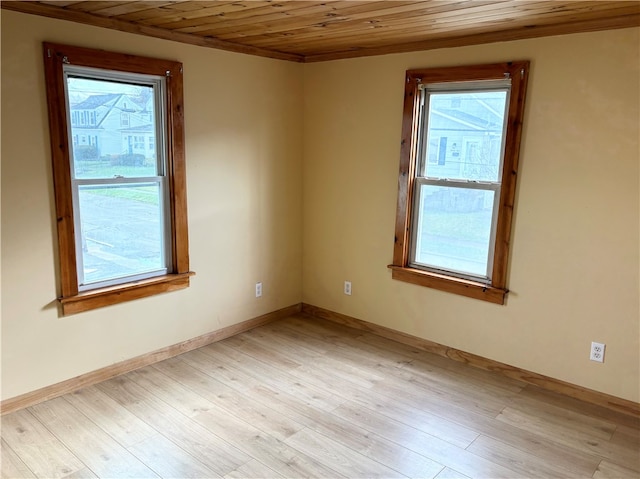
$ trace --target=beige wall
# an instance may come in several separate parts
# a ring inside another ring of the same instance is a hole
[[[627,399],[639,401],[639,119],[638,28],[445,50],[301,65],[173,43],[2,10],[2,398],[8,398],[304,300],[309,303]],[[59,317],[56,307],[56,258],[52,186],[41,50],[43,40],[170,58],[184,62],[187,161],[191,266],[197,273],[189,289],[67,317]],[[514,230],[508,305],[498,306],[391,280],[386,266],[392,257],[404,70],[408,68],[497,61],[529,58],[532,62]],[[591,340],[608,343],[605,364],[587,361]],[[253,299],[254,282],[264,282],[264,298]],[[342,295],[343,280],[353,280],[353,297]]]
[[[212,50],[12,12],[2,12],[2,398],[8,398],[245,320],[301,301],[301,233],[302,65]],[[67,317],[59,317],[55,304],[57,258],[41,41],[46,40],[178,60],[184,63],[185,114],[191,269],[197,273],[188,289]],[[254,299],[254,282],[263,281],[264,297]]]
[[[304,222],[303,299],[310,303],[486,357],[631,400],[639,401],[639,87],[639,33],[638,28],[460,48],[305,65],[305,122],[303,202]],[[504,307],[392,280],[386,267],[392,260],[404,73],[406,69],[523,59],[532,61],[525,120],[509,280],[510,295]],[[591,340],[607,343],[605,364],[588,361]],[[353,296],[342,294],[343,280],[353,281]]]

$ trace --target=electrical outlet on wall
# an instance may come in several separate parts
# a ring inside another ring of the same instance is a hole
[[[603,363],[604,361],[604,357],[605,349],[606,345],[604,343],[592,342],[591,345],[590,360]]]
[[[261,282],[257,282],[255,286],[255,297],[258,298],[262,296],[262,284]]]
[[[351,295],[352,293],[352,286],[350,281],[345,281],[344,284],[344,294],[347,295]]]

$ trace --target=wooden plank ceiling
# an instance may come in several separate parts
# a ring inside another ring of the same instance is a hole
[[[624,1],[453,0],[393,1],[335,0],[309,1],[287,0],[213,1],[97,1],[1,1],[2,8],[67,20],[198,45],[294,61],[306,62],[457,46],[579,32],[640,26],[640,0]]]

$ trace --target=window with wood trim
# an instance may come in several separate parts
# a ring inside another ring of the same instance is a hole
[[[529,62],[519,61],[499,64],[413,70],[406,73],[395,241],[391,276],[395,279],[504,305],[507,292],[507,269],[521,132]]]
[[[45,72],[52,155],[60,269],[60,299],[63,314],[75,313],[121,302],[188,287],[192,273],[189,269],[184,141],[182,64],[177,62],[49,43],[44,43]]]

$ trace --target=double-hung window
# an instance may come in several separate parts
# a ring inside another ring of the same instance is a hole
[[[394,254],[393,278],[502,304],[507,291],[506,284],[507,263],[527,74],[528,62],[407,71],[406,81],[403,132],[399,182],[399,193]]]
[[[64,315],[189,286],[190,273],[188,264],[182,95],[182,65],[177,62],[146,58],[45,43],[44,47],[56,205],[62,293],[60,297]],[[91,118],[91,122],[75,122],[78,112]],[[75,138],[88,135],[93,141],[78,143]],[[149,148],[145,148],[144,138],[149,136]]]
[[[99,148],[91,148],[91,155],[83,155],[81,150],[73,148],[70,155],[70,170],[73,206],[78,289],[83,291],[166,274],[171,258],[169,230],[167,222],[169,209],[165,139],[166,117],[163,102],[165,96],[165,76],[157,76],[105,71],[65,64],[63,68],[66,92],[67,109],[73,112],[74,102],[89,103],[104,111],[101,126],[98,132],[102,140]],[[108,109],[119,111],[127,100],[144,104],[150,102],[155,114],[152,122],[140,121],[137,130],[147,130],[159,140],[159,148],[144,155],[139,153],[139,136],[131,136],[111,120]],[[68,126],[71,137],[83,128],[71,125]],[[124,145],[112,139],[123,135],[129,140]]]

